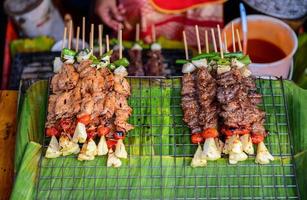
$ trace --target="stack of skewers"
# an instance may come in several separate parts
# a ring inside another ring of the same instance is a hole
[[[136,26],[135,42],[131,49],[128,50],[128,52],[130,60],[130,64],[128,68],[128,72],[130,76],[164,76],[165,74],[165,67],[163,62],[164,60],[162,53],[162,48],[160,44],[156,41],[156,33],[155,28],[156,27],[152,26],[152,39],[153,41],[147,54],[147,62],[143,64],[143,53],[142,42],[140,39],[140,26],[138,23]],[[113,53],[111,57],[111,62],[118,59],[119,57],[119,44],[118,44],[113,47]]]
[[[102,26],[99,24],[99,57],[93,56],[94,25],[91,26],[90,39],[90,49],[84,49],[85,25],[83,19],[82,34],[82,50],[78,51],[78,43],[75,50],[71,50],[72,25],[70,24],[68,32],[68,46],[66,49],[65,44],[67,29],[64,30],[63,48],[61,58],[55,58],[55,64],[58,72],[52,77],[51,84],[51,93],[48,104],[48,112],[46,124],[46,135],[52,138],[46,152],[46,158],[53,158],[74,154],[78,154],[78,160],[93,160],[95,156],[108,155],[107,166],[112,166],[117,167],[121,166],[120,158],[127,158],[127,153],[123,141],[129,130],[134,128],[127,121],[133,110],[128,105],[127,99],[130,95],[130,86],[128,82],[125,78],[128,73],[125,67],[129,65],[127,59],[122,57],[122,48],[119,49],[119,59],[111,63],[110,60],[112,53],[109,49],[109,44],[108,35],[106,38],[107,53],[102,54]],[[122,38],[122,29],[119,32],[119,42],[121,48]],[[78,26],[77,31],[77,40],[78,42],[80,29]],[[99,137],[97,146],[94,138]],[[80,151],[80,144],[82,147]]]
[[[185,32],[183,32],[183,37],[186,53],[186,60],[179,60],[178,63],[184,63],[182,70],[184,74],[182,78],[182,107],[184,114],[184,120],[191,130],[191,137],[192,143],[199,144],[191,163],[192,167],[206,166],[208,160],[216,160],[220,158],[222,153],[229,155],[229,163],[234,164],[247,159],[249,155],[254,155],[254,149],[253,144],[257,145],[257,153],[255,162],[261,164],[267,164],[274,159],[266,147],[263,141],[267,134],[264,127],[265,113],[256,106],[261,103],[262,96],[256,92],[256,85],[247,66],[250,62],[249,57],[242,54],[242,49],[238,30],[236,29],[240,52],[236,52],[235,45],[232,53],[228,53],[227,49],[222,47],[222,39],[219,26],[217,27],[219,43],[220,53],[217,52],[217,46],[213,29],[211,30],[214,49],[215,53],[209,53],[208,36],[207,31],[205,34],[206,53],[202,54],[198,30],[197,25],[195,29],[199,55],[189,60]],[[235,44],[234,30],[232,27],[233,43]],[[227,47],[227,43],[225,40],[225,47]],[[204,143],[202,148],[201,143]]]

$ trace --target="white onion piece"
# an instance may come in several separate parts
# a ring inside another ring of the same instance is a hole
[[[227,72],[229,72],[231,69],[232,68],[228,65],[219,65],[217,69],[217,74],[221,74]]]
[[[195,153],[191,163],[191,167],[202,167],[207,165],[207,161],[205,157],[202,156],[202,149],[200,144],[198,144],[198,147]]]
[[[241,62],[236,59],[232,59],[231,64],[233,66],[237,66],[238,69],[242,68],[246,65],[245,64]]]
[[[116,75],[123,76],[127,76],[128,74],[128,73],[125,67],[123,66],[121,66],[119,67],[114,70],[114,74]]]
[[[248,68],[244,67],[245,68],[241,68],[240,71],[242,75],[242,76],[247,77],[248,77],[252,74],[250,70]]]
[[[137,43],[135,43],[131,49],[134,50],[142,50],[142,47]]]
[[[126,159],[128,155],[127,150],[126,152],[125,146],[122,139],[118,140],[118,141],[116,145],[115,154],[118,158],[122,158]]]
[[[162,48],[160,44],[158,43],[153,43],[151,46],[151,50],[154,51],[160,51]]]
[[[90,56],[91,58],[92,52],[93,51],[82,50],[77,54],[76,58],[77,56],[77,62],[81,63],[80,62],[82,61],[89,60]]]
[[[255,162],[259,164],[269,164],[271,160],[272,162],[274,159],[274,158],[270,153],[263,142],[260,142],[257,147],[257,153],[256,157]]]
[[[208,65],[207,60],[208,59],[203,58],[205,59],[193,60],[192,59],[192,64],[193,64],[198,68],[204,68],[202,67],[207,68]]]
[[[196,68],[192,63],[188,62],[189,63],[184,64],[182,68],[182,73],[189,73],[193,72]]]
[[[53,64],[53,69],[54,73],[58,73],[62,67],[63,63],[64,62],[62,62],[60,57],[55,57]]]
[[[113,50],[117,51],[118,49],[119,51],[119,47],[120,47],[117,43],[113,48]],[[122,51],[124,49],[123,45],[122,47]]]

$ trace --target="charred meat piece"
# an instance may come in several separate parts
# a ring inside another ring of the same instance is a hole
[[[129,53],[130,60],[130,64],[128,68],[128,71],[129,75],[134,76],[143,76],[144,74],[142,58],[142,51],[137,49],[130,49],[128,53]]]
[[[182,78],[182,86],[181,95],[185,96],[186,95],[191,96],[195,94],[196,90],[195,81],[194,83],[195,79],[195,76],[193,74],[187,73],[189,74],[184,74],[184,76]]]
[[[112,118],[113,115],[115,111],[115,101],[116,103],[115,93],[113,92],[111,92],[107,94],[105,100],[104,104],[104,108],[103,115],[104,115],[106,119],[108,119]]]
[[[113,49],[113,52],[111,56],[110,61],[112,63],[117,60],[119,59],[119,50],[117,49]]]
[[[195,76],[195,72],[190,74],[184,74],[182,78],[182,86],[181,95],[182,93],[181,105],[183,112],[183,121],[188,125],[191,130],[192,133],[196,133],[201,131],[201,128],[199,122],[199,112],[200,108],[199,104],[197,100]]]
[[[199,116],[199,124],[201,125],[203,130],[205,130],[209,128],[217,128],[218,118],[217,111],[217,107],[215,102],[217,85],[214,79],[208,71],[207,68],[199,68],[197,72],[197,77],[196,79],[198,91],[198,100],[201,107],[200,115]]]
[[[79,75],[76,71],[73,65],[68,64],[64,64],[59,73],[55,75],[54,76],[51,81],[51,85],[52,91],[53,93],[57,93],[70,90],[74,88],[76,86],[79,79]]]
[[[164,59],[162,55],[161,51],[155,50],[153,50],[148,53],[148,60],[145,66],[145,74],[148,76],[160,76],[164,75],[164,70],[163,61]]]
[[[262,96],[256,92],[256,85],[252,77],[243,77],[239,71],[233,68],[228,72],[226,72],[217,76],[218,89],[217,94],[217,99],[221,107],[221,111],[219,115],[226,126],[239,129],[241,128],[252,127],[252,134],[256,131],[261,134],[265,134],[265,130],[263,124],[264,123],[265,113],[258,108],[257,106],[261,101]]]
[[[114,91],[123,95],[127,97],[128,96],[130,96],[130,85],[127,80],[123,77],[118,75],[115,75],[114,78]]]

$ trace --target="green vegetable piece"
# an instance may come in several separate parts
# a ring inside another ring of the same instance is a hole
[[[181,59],[177,59],[176,62],[176,64],[185,64],[189,62],[188,60]]]
[[[196,60],[205,59],[203,58],[209,59],[213,57],[217,56],[220,54],[213,52],[215,53],[206,53],[200,54],[192,58],[191,60]]]
[[[102,58],[106,56],[111,56],[113,54],[113,50],[111,50],[107,52],[100,57]]]
[[[224,57],[227,58],[236,58],[240,59],[240,58],[244,57],[244,56],[242,52],[235,52],[231,53],[224,53]]]
[[[218,65],[230,65],[231,62],[227,59],[223,58],[225,59],[219,59],[217,62]]]
[[[112,70],[116,69],[116,66],[112,63],[111,62],[108,66],[108,68]]]
[[[137,42],[136,40],[136,44],[140,45],[143,49],[144,42],[142,40],[138,40]]]
[[[73,56],[73,58],[76,54],[76,52],[70,49],[66,48],[65,47],[62,51],[61,57],[62,55],[62,57],[67,56]]]
[[[118,44],[118,40],[116,38],[112,38],[110,41],[110,45],[114,45]]]
[[[251,62],[250,57],[248,55],[244,55],[246,56],[243,56],[241,59],[237,60],[246,65],[249,65]]]
[[[92,55],[91,55],[89,59],[89,60],[93,61],[98,60],[96,56]]]
[[[127,67],[129,64],[129,60],[128,62],[127,58],[121,58],[123,59],[116,60],[113,64],[117,67],[122,66]]]
[[[93,61],[92,59],[92,64],[94,65],[98,65],[100,61],[98,59],[94,59]]]

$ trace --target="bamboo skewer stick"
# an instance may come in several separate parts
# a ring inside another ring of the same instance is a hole
[[[119,59],[123,58],[122,57],[122,29],[120,29],[119,32]]]
[[[183,39],[185,51],[185,56],[187,61],[189,59],[188,50],[187,42],[186,38],[186,34],[184,30],[182,33],[183,35]]]
[[[66,44],[65,46],[66,41],[67,29],[67,27],[64,27],[63,38],[62,45],[62,49],[65,48]]]
[[[213,42],[214,47],[214,51],[217,52],[217,46],[215,36],[214,29],[211,29],[212,40]]]
[[[154,44],[156,41],[156,32],[155,27],[156,26],[152,25],[152,39]]]
[[[205,43],[206,49],[206,53],[209,53],[209,47],[208,36],[208,32],[206,29],[205,34]]]
[[[221,57],[223,60],[224,56],[222,44],[222,39],[221,34],[220,27],[221,26],[217,25],[218,32],[219,44]]]
[[[224,40],[225,52],[228,52],[228,46],[227,41],[226,32],[224,32]]]
[[[107,52],[110,51],[109,42],[109,35],[107,33],[106,38],[106,48]]]
[[[239,50],[240,51],[242,52],[242,48],[240,36],[239,31],[240,30],[236,29],[236,33],[238,42]]]
[[[90,47],[92,51],[94,48],[94,24],[91,24],[91,29],[90,36],[91,38],[90,43]]]
[[[102,56],[102,37],[103,31],[103,27],[101,24],[98,26],[99,32],[99,39],[98,37],[99,41],[99,56]]]
[[[82,20],[82,49],[86,48],[85,47],[85,17],[83,17]]]
[[[137,43],[140,39],[140,25],[138,22],[136,25],[136,36],[135,40]]]
[[[71,49],[72,35],[73,29],[72,24],[72,20],[70,20],[69,23],[69,27],[68,34],[69,32],[68,37],[68,49]]]
[[[80,28],[78,25],[77,29],[76,38],[76,44],[75,48],[76,52],[78,52],[79,46],[79,42],[80,32]]]
[[[233,52],[236,52],[236,45],[235,42],[236,44],[235,39],[235,34],[234,29],[234,25],[232,22],[231,26],[232,34],[232,40],[233,48]]]
[[[92,45],[91,46],[92,42],[92,34],[90,30],[89,37],[89,46],[90,50],[93,50]]]
[[[201,48],[200,39],[198,25],[195,25],[195,29],[197,42],[198,49],[198,53],[201,54]]]

